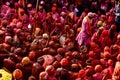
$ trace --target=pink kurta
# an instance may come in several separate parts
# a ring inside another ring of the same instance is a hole
[[[82,23],[82,28],[78,35],[77,35],[76,39],[79,45],[88,45],[90,43],[91,35],[91,31],[90,20],[87,15],[83,20]]]

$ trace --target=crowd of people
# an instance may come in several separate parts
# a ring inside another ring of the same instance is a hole
[[[0,5],[0,68],[4,68],[12,74],[12,79],[19,80],[120,80],[120,22],[120,0],[1,0]]]

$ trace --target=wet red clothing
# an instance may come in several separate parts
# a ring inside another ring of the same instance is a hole
[[[96,59],[92,59],[92,67],[94,67],[98,64],[100,64],[100,61]]]
[[[110,46],[112,42],[111,41],[109,37],[109,33],[108,30],[103,30],[103,31],[100,37],[101,47],[101,49],[104,49],[105,46]]]

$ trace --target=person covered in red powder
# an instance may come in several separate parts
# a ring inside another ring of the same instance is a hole
[[[95,42],[100,48],[100,38],[101,34],[104,29],[104,27],[100,27],[93,35],[91,39],[91,41]]]
[[[109,29],[110,39],[113,45],[114,43],[115,45],[115,41],[116,43],[118,33],[116,31],[116,25],[114,24],[112,24]]]
[[[102,32],[101,37],[100,35],[100,39],[101,43],[100,42],[101,46],[101,49],[104,49],[105,46],[110,46],[112,42],[111,41],[109,37],[110,33],[109,35],[109,31],[104,29]]]

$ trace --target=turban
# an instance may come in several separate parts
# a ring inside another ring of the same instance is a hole
[[[55,3],[54,2],[53,7],[57,7],[57,4]]]
[[[101,18],[106,19],[106,16],[105,15],[101,15]]]
[[[5,42],[11,42],[12,41],[12,37],[10,36],[5,36]]]
[[[118,50],[120,49],[119,45],[115,44],[113,45],[113,49]]]
[[[52,11],[56,11],[58,9],[56,7],[52,7]]]
[[[109,52],[110,50],[111,49],[107,46],[104,47],[104,52],[107,51]]]
[[[65,12],[61,12],[60,14],[61,16],[65,16],[67,14]]]
[[[83,69],[81,69],[78,74],[81,76],[85,76],[85,70]]]
[[[89,57],[94,58],[95,57],[95,53],[93,51],[89,51]]]
[[[115,29],[114,30],[116,29],[116,25],[114,23],[112,26],[111,24],[111,29]]]
[[[42,5],[46,3],[44,1],[40,1],[41,6]]]
[[[74,13],[72,12],[70,13],[69,14],[70,18],[73,19],[74,15]]]
[[[81,30],[81,27],[80,27],[78,28],[77,29],[78,34]]]
[[[74,64],[76,63],[72,64],[71,63],[71,68],[75,68],[78,69],[78,64]]]
[[[103,25],[102,21],[98,21],[97,26],[97,27],[101,27]]]
[[[13,75],[14,79],[18,79],[22,78],[23,74],[21,70],[20,69],[16,69],[13,71]]]
[[[17,24],[18,20],[18,19],[15,18],[12,20],[13,24]]]
[[[23,65],[27,65],[31,62],[30,61],[29,57],[24,57],[21,62]]]
[[[21,29],[17,29],[16,32],[16,34],[18,34],[23,31]]]
[[[86,15],[88,15],[88,17],[94,17],[95,15],[95,13],[90,12]]]
[[[16,26],[17,28],[21,28],[23,24],[21,23],[23,22],[17,22]]]
[[[48,39],[49,37],[50,36],[46,33],[45,33],[41,36],[45,39]]]
[[[51,16],[52,14],[53,13],[49,12],[48,11],[47,16]]]
[[[107,51],[105,51],[104,54],[104,58],[108,58],[106,59],[111,58],[111,54]]]
[[[90,44],[91,48],[97,47],[97,44],[95,42],[91,42]]]
[[[102,71],[102,66],[100,65],[96,65],[94,69],[97,73],[98,72]]]
[[[32,7],[32,4],[28,4],[27,7],[30,8]]]
[[[48,73],[46,72],[41,72],[39,75],[39,80],[47,80],[48,76]]]
[[[40,32],[42,30],[40,28],[36,28],[35,31],[34,35],[35,34],[36,37]],[[42,36],[45,37],[45,35]],[[46,35],[46,37],[47,37],[47,36]]]
[[[49,75],[53,75],[55,70],[54,66],[52,65],[48,65],[45,69],[45,70]]]
[[[111,59],[110,58],[107,62],[107,63],[109,66],[113,66],[114,65],[114,61]]]
[[[109,34],[108,30],[103,30],[102,35],[106,37],[106,36],[110,35]]]
[[[6,5],[9,6],[10,6],[10,2],[6,2]]]
[[[98,29],[102,31],[104,30],[104,27],[99,27]]]
[[[67,66],[68,64],[68,59],[67,58],[63,58],[60,62],[61,66]]]

